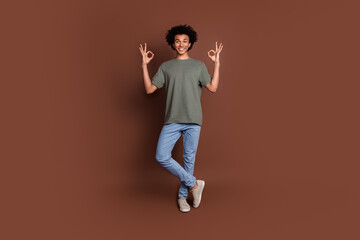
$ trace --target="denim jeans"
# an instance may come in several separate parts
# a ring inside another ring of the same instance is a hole
[[[195,162],[195,158],[199,140],[201,126],[196,124],[178,123],[172,123],[170,124],[166,124],[164,125],[160,134],[157,146],[156,155],[156,159],[162,167],[163,167],[178,178],[180,179],[181,183],[178,195],[179,198],[187,198],[188,194],[188,188],[194,187],[196,183],[196,179],[193,175]],[[171,157],[173,155],[171,153],[176,142],[180,137],[183,133],[183,167],[176,161]]]

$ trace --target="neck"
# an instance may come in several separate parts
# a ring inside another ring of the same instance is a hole
[[[179,54],[176,55],[176,59],[189,59],[190,57],[187,52],[181,55]]]

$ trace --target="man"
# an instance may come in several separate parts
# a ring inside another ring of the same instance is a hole
[[[196,154],[202,122],[202,112],[200,100],[202,87],[206,87],[210,92],[216,92],[219,83],[220,53],[223,47],[222,43],[218,46],[216,41],[216,50],[210,50],[208,53],[209,58],[215,63],[214,73],[212,79],[209,74],[205,65],[202,61],[191,58],[188,53],[197,40],[197,34],[191,26],[187,25],[180,25],[172,27],[167,33],[165,41],[176,51],[176,58],[162,63],[151,81],[148,72],[147,65],[154,57],[154,53],[147,51],[147,45],[145,42],[144,49],[141,43],[139,48],[143,58],[142,61],[143,77],[146,93],[150,94],[165,85],[167,91],[166,110],[164,124],[158,141],[156,153],[156,160],[165,168],[181,180],[181,183],[178,195],[178,204],[181,212],[190,212],[190,207],[186,200],[188,196],[188,188],[193,193],[193,207],[197,208],[200,204],[203,190],[205,185],[205,181],[196,179],[193,175]],[[183,167],[170,156],[174,145],[183,133]]]

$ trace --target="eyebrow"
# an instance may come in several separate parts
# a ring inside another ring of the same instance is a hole
[[[184,38],[184,40],[189,40],[186,38]],[[178,39],[174,39],[177,40],[182,40],[180,39],[176,38]]]

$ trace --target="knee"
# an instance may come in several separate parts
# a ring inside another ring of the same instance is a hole
[[[162,166],[165,167],[170,161],[171,156],[167,155],[169,154],[165,154],[158,152],[157,151],[155,158],[158,163]]]

